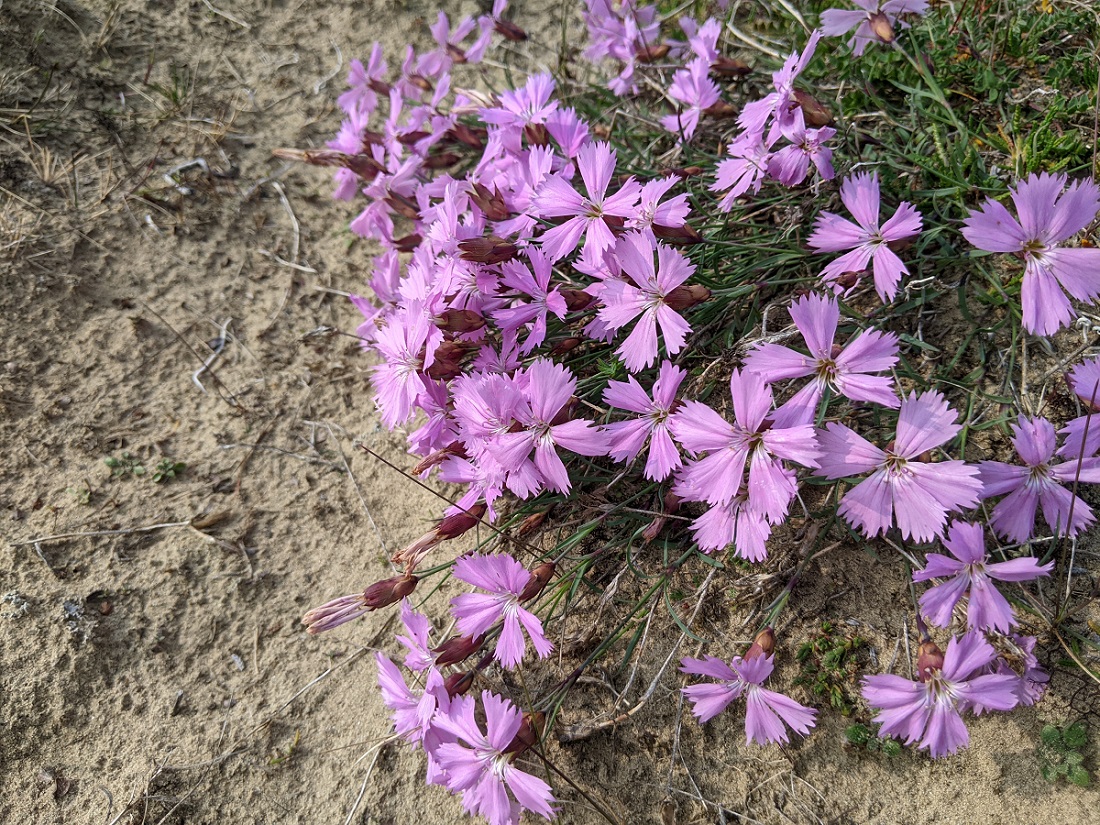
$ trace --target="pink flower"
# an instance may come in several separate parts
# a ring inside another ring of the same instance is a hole
[[[1100,295],[1100,249],[1062,248],[1058,246],[1091,224],[1100,208],[1100,188],[1091,180],[1075,181],[1065,191],[1067,176],[1043,173],[1019,182],[1010,192],[1018,214],[1017,221],[1000,202],[988,200],[965,220],[962,234],[974,247],[996,253],[1013,253],[1023,258],[1025,265],[1021,292],[1024,328],[1032,334],[1049,335],[1071,322],[1075,315],[1065,293],[1082,302],[1094,303]]]
[[[512,750],[513,743],[523,724],[523,714],[504,698],[483,690],[482,703],[485,712],[486,730],[482,730],[475,717],[476,702],[473,697],[456,696],[447,712],[436,715],[434,724],[455,739],[451,742],[440,744],[436,751],[439,764],[446,773],[446,785],[453,792],[463,792],[463,807],[471,814],[484,816],[491,825],[519,825],[522,810],[531,810],[548,819],[555,818],[552,790],[543,780],[516,767]]]
[[[819,443],[825,455],[821,458],[819,474],[832,480],[869,472],[869,476],[846,492],[840,504],[839,513],[868,538],[877,536],[889,529],[894,518],[904,537],[923,543],[942,534],[947,513],[977,506],[981,489],[977,468],[957,459],[933,463],[920,460],[920,456],[952,439],[962,429],[955,421],[957,415],[939,392],[930,391],[917,396],[915,392],[901,402],[895,441],[883,451],[846,426],[831,422],[819,434]]]
[[[743,490],[728,503],[719,505],[711,505],[708,510],[691,524],[692,534],[700,549],[707,554],[733,545],[735,555],[748,561],[757,562],[764,560],[767,556],[766,542],[770,538],[772,527],[763,514],[749,507],[749,495]],[[781,467],[782,472],[789,478],[792,490],[796,483],[790,470]]]
[[[384,57],[381,43],[375,41],[366,67],[358,60],[351,60],[347,81],[349,90],[338,97],[338,106],[350,115],[355,110],[369,115],[377,107],[377,93],[381,91],[386,94],[386,85],[383,80],[388,70]],[[356,151],[362,148],[360,144]]]
[[[371,368],[373,385],[384,424],[390,429],[407,420],[419,395],[424,391],[424,380],[420,372],[431,366],[436,348],[442,341],[442,333],[432,322],[430,315],[420,302],[410,302],[406,309],[389,315],[387,324],[376,332],[375,349],[384,359],[382,363]]]
[[[728,154],[732,157],[721,160],[716,168],[716,180],[708,189],[717,192],[727,191],[718,206],[721,211],[729,212],[737,198],[751,190],[755,193],[759,192],[771,160],[770,148],[774,143],[774,138],[766,142],[757,134],[745,133],[728,145]]]
[[[400,618],[408,635],[395,637],[408,651],[404,664],[411,671],[422,672],[435,666],[435,655],[432,651],[432,644],[429,639],[432,629],[432,625],[426,616],[414,610],[407,597],[401,601]]]
[[[657,241],[650,232],[629,232],[614,247],[622,272],[632,280],[608,279],[600,295],[604,304],[599,313],[599,319],[611,330],[619,330],[638,317],[638,323],[616,351],[630,372],[637,372],[652,365],[658,357],[657,329],[659,325],[667,353],[672,356],[682,349],[691,327],[669,304],[669,297],[694,273],[695,268],[682,253]],[[654,252],[657,258],[656,269],[654,265]]]
[[[822,33],[826,36],[841,36],[854,28],[855,32],[847,45],[852,48],[854,56],[861,56],[868,45],[874,42],[892,42],[895,26],[901,29],[909,28],[909,24],[898,20],[899,15],[909,13],[923,15],[929,6],[925,0],[852,0],[862,11],[834,9],[823,11],[820,18]]]
[[[730,424],[707,405],[696,401],[686,401],[671,418],[671,429],[678,442],[693,455],[706,453],[705,457],[687,463],[678,473],[674,490],[684,501],[705,501],[712,505],[726,505],[733,501],[743,488],[745,470],[748,465],[748,507],[774,524],[782,521],[796,492],[795,476],[780,463],[783,459],[816,468],[819,454],[812,426],[777,427],[764,422],[772,406],[772,391],[761,377],[752,372],[734,370],[729,380],[735,423]]]
[[[675,175],[649,181],[642,186],[640,193],[640,201],[634,213],[626,222],[627,229],[650,230],[655,226],[676,228],[683,226],[690,211],[687,192],[677,195],[662,203],[661,198],[680,181]]]
[[[960,638],[952,638],[944,655],[931,643],[922,644],[922,655],[918,663],[921,681],[914,681],[890,674],[873,675],[863,679],[862,695],[872,707],[880,709],[873,721],[880,723],[882,735],[903,737],[906,746],[920,739],[920,747],[928,749],[933,759],[952,754],[969,743],[968,733],[961,717],[961,711],[979,703],[986,709],[1007,711],[1018,703],[1014,692],[1016,677],[996,674],[977,674],[996,659],[996,650],[978,634],[971,632]]]
[[[696,129],[702,113],[720,100],[719,88],[709,76],[709,61],[699,56],[690,62],[687,67],[675,72],[669,92],[671,98],[683,106],[678,113],[665,116],[660,119],[661,125],[668,131],[681,136],[683,140],[690,140]]]
[[[604,425],[609,438],[609,455],[617,462],[633,461],[649,441],[650,446],[645,468],[645,477],[655,481],[662,481],[681,465],[679,452],[670,435],[668,419],[676,402],[676,393],[687,372],[664,360],[652,388],[653,398],[649,397],[632,375],[627,382],[610,381],[604,392],[603,401],[605,405],[639,414],[639,418]]]
[[[454,741],[453,735],[435,724],[440,714],[446,714],[452,706],[441,672],[433,667],[427,673],[423,690],[418,692],[409,688],[395,664],[380,651],[375,657],[378,670],[378,680],[384,704],[391,710],[396,733],[411,744],[423,747],[428,760],[427,781],[431,784],[443,784],[446,777],[443,769],[436,757],[441,743]]]
[[[514,472],[534,452],[534,462],[548,489],[566,494],[572,487],[568,472],[556,449],[562,447],[581,455],[592,456],[607,455],[608,437],[599,427],[586,420],[560,420],[575,390],[577,380],[565,366],[539,358],[524,371],[526,406],[516,408],[517,419],[525,429],[500,435],[486,447],[507,471]]]
[[[983,488],[982,499],[1005,495],[993,509],[989,523],[997,534],[1013,542],[1026,542],[1033,534],[1037,509],[1041,506],[1043,517],[1049,527],[1058,535],[1076,536],[1096,520],[1090,507],[1063,485],[1072,485],[1076,481],[1086,483],[1100,483],[1100,457],[1054,463],[1055,431],[1053,425],[1044,418],[1028,418],[1021,413],[1013,427],[1012,442],[1025,467],[994,461],[982,461],[979,466]]]
[[[718,715],[733,701],[744,696],[746,701],[746,743],[768,744],[774,742],[786,743],[790,740],[784,724],[805,737],[815,725],[816,711],[800,704],[782,694],[761,687],[774,670],[774,656],[759,655],[747,660],[737,655],[729,664],[709,654],[702,659],[686,658],[681,660],[680,672],[709,677],[718,682],[683,687],[682,692],[693,705],[692,713],[702,722],[706,722]]]
[[[794,52],[789,56],[781,69],[771,76],[775,90],[764,98],[745,105],[738,119],[738,124],[745,131],[746,137],[752,136],[759,140],[763,135],[769,120],[774,117],[774,123],[767,140],[768,144],[774,141],[783,127],[789,123],[794,111],[798,106],[794,96],[794,81],[809,63],[812,58],[821,35],[821,31],[813,30],[802,53]]]
[[[585,236],[585,249],[599,252],[613,245],[615,239],[606,218],[610,216],[626,219],[632,215],[639,198],[640,186],[632,177],[615,194],[608,196],[607,190],[615,171],[616,154],[606,142],[595,142],[582,147],[577,156],[577,164],[588,196],[581,195],[562,177],[553,175],[546,179],[532,203],[541,217],[569,217],[567,221],[544,232],[541,238],[543,250],[555,261],[565,257],[575,249],[582,235]]]
[[[515,290],[532,299],[529,303],[520,303],[494,312],[493,316],[503,333],[511,333],[530,323],[530,330],[519,352],[525,355],[543,343],[547,330],[547,315],[552,314],[562,320],[567,312],[566,302],[556,287],[551,290],[549,284],[552,274],[552,263],[542,251],[530,246],[527,253],[534,272],[518,260],[507,261],[502,266],[501,285]]]
[[[505,668],[514,668],[522,661],[526,647],[522,630],[526,631],[539,657],[544,659],[554,648],[544,634],[542,625],[537,616],[520,606],[520,597],[531,578],[531,573],[512,557],[506,554],[491,555],[472,555],[457,559],[454,569],[455,578],[486,591],[488,594],[464,593],[450,601],[460,634],[474,638],[485,633],[500,620],[502,624],[495,651],[495,658]]]
[[[759,345],[746,356],[745,364],[748,369],[759,374],[769,383],[812,375],[814,379],[774,412],[771,419],[780,427],[812,423],[825,388],[855,401],[872,402],[891,408],[899,406],[891,377],[868,374],[890,370],[897,361],[897,335],[873,330],[864,330],[842,349],[834,345],[833,341],[840,316],[839,304],[833,299],[811,294],[794,302],[790,308],[790,316],[803,337],[810,352],[809,357],[782,345],[767,343]]]
[[[1056,451],[1059,457],[1065,458],[1092,457],[1100,448],[1100,417],[1093,412],[1070,420],[1059,433],[1064,436],[1063,446]],[[1072,390],[1089,410],[1100,409],[1100,356],[1077,365],[1067,376],[1067,380]]]
[[[837,282],[841,276],[849,273],[862,274],[868,267],[872,268],[876,292],[884,302],[893,300],[897,293],[901,277],[909,271],[889,245],[914,237],[922,230],[921,214],[907,202],[902,202],[892,217],[879,227],[880,191],[877,173],[859,173],[845,179],[841,187],[841,199],[855,219],[856,224],[834,213],[824,212],[818,216],[815,228],[806,243],[817,252],[835,252],[851,250],[826,266],[820,276],[839,291],[843,288]]]
[[[831,162],[832,149],[823,144],[835,135],[835,129],[824,127],[817,129],[807,129],[801,109],[795,109],[790,123],[781,130],[783,135],[791,144],[780,149],[770,156],[767,165],[768,174],[781,182],[785,186],[790,187],[800,184],[807,176],[811,161],[823,179],[830,180],[836,175]]]
[[[983,527],[979,525],[953,520],[942,543],[954,558],[934,553],[927,554],[926,569],[913,572],[913,581],[928,581],[934,578],[949,579],[925,592],[920,599],[921,612],[936,626],[947,627],[950,623],[953,609],[963,596],[968,596],[967,625],[970,630],[995,629],[1006,634],[1017,624],[1012,607],[996,587],[993,580],[1008,581],[1023,581],[1049,575],[1053,562],[1040,566],[1034,557],[1026,556],[999,562],[990,562],[985,548]]]

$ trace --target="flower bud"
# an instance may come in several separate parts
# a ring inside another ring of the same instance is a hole
[[[488,264],[498,264],[515,258],[518,254],[519,250],[517,246],[495,235],[485,237],[462,240],[458,245],[461,252],[460,257],[465,260]]]
[[[444,152],[434,155],[430,155],[423,160],[423,164],[424,168],[433,170],[440,169],[452,166],[458,162],[460,158],[456,153]]]
[[[836,280],[836,284],[845,290],[852,288],[857,284],[864,271],[843,272]]]
[[[679,227],[667,227],[656,224],[652,225],[652,230],[655,236],[659,239],[668,241],[672,243],[682,244],[686,245],[703,243],[705,239],[692,227],[686,223]]]
[[[680,178],[695,177],[701,175],[705,170],[699,166],[690,166],[686,167],[671,167],[662,171],[663,176],[675,175]]]
[[[297,161],[317,166],[330,167],[336,166],[346,168],[365,180],[369,181],[374,179],[380,172],[384,171],[384,167],[367,154],[349,154],[333,150],[301,150],[289,148],[279,148],[272,151],[273,155],[281,159]]]
[[[925,641],[920,644],[917,663],[918,677],[922,682],[927,682],[933,675],[932,671],[941,671],[944,664],[944,655],[938,646],[930,641]]]
[[[394,604],[413,592],[419,580],[416,576],[407,573],[402,576],[386,579],[369,586],[363,593],[363,602],[369,609],[376,609]]]
[[[541,124],[528,123],[524,127],[524,133],[529,143],[533,146],[545,147],[550,145],[550,135],[545,125]]]
[[[802,110],[806,127],[819,128],[834,122],[832,111],[818,101],[811,95],[801,90],[794,90],[793,95],[794,99]]]
[[[751,73],[752,69],[748,64],[741,60],[734,58],[728,58],[720,55],[711,65],[710,72],[715,75],[722,77],[730,77],[739,78]]]
[[[648,544],[656,539],[667,522],[666,516],[656,516],[649,522],[643,530],[641,535],[644,543]]]
[[[528,35],[524,30],[514,23],[510,21],[498,19],[494,21],[494,30],[508,40],[512,42],[522,42],[528,40]]]
[[[449,457],[454,456],[461,458],[466,458],[465,446],[460,441],[455,441],[449,445],[426,456],[417,464],[411,469],[412,475],[421,476],[432,468],[442,463]]]
[[[554,346],[549,353],[553,356],[561,356],[571,351],[582,344],[583,340],[578,337],[571,337],[563,340]]]
[[[430,81],[421,75],[417,74],[411,74],[406,77],[408,82],[425,92],[432,92],[434,88]]]
[[[525,518],[518,528],[518,535],[521,537],[528,535],[538,529],[546,519],[552,508],[549,508],[532,514]]]
[[[396,137],[397,142],[404,146],[412,146],[425,138],[430,137],[430,133],[423,131],[418,130],[399,134]]]
[[[483,634],[477,637],[463,636],[453,637],[432,650],[436,655],[436,665],[440,667],[456,664],[465,660],[478,651],[486,639]]]
[[[469,194],[470,198],[485,215],[489,221],[502,221],[507,219],[511,214],[504,202],[503,197],[498,188],[491,192],[484,184],[474,183]]]
[[[868,19],[871,31],[877,37],[884,43],[892,43],[895,39],[895,33],[891,25],[888,17],[880,9],[871,14]]]
[[[526,713],[523,715],[520,727],[513,739],[505,748],[503,753],[520,755],[535,746],[541,739],[545,726],[545,712]]]
[[[531,571],[530,578],[518,597],[520,602],[528,601],[537,597],[543,590],[553,576],[556,569],[555,562],[546,562],[539,565]]]
[[[396,553],[391,560],[394,564],[403,564],[409,570],[417,568],[421,560],[435,547],[444,541],[459,537],[477,525],[487,510],[485,503],[478,503],[463,511],[448,514],[432,529]]]
[[[775,636],[773,628],[769,627],[758,633],[748,651],[744,654],[743,659],[746,661],[762,656],[769,656],[773,653],[775,646]]]
[[[477,674],[476,670],[455,673],[447,677],[444,681],[444,686],[449,697],[453,699],[456,696],[466,694],[472,686]]]
[[[406,197],[395,193],[390,193],[384,200],[395,213],[410,220],[418,220],[420,216],[419,209],[416,204]]]
[[[463,144],[479,150],[484,148],[484,142],[487,135],[487,130],[481,129],[476,129],[461,123],[457,123],[446,133],[456,141]]]
[[[734,117],[738,114],[738,110],[728,102],[720,100],[705,109],[704,113],[713,117],[726,118]]]
[[[634,57],[637,62],[644,63],[651,63],[662,59],[667,56],[671,48],[669,44],[661,44],[654,46],[644,46],[636,50]]]
[[[478,311],[467,309],[456,309],[452,308],[445,311],[435,318],[435,326],[447,332],[462,334],[475,331],[485,326],[485,320]]]
[[[394,248],[399,252],[403,252],[410,253],[416,250],[420,245],[423,239],[422,236],[416,233],[413,233],[393,241]]]
[[[566,288],[560,288],[559,292],[565,300],[567,311],[571,312],[585,310],[594,300],[593,296],[581,290]]]
[[[711,296],[710,290],[699,284],[677,286],[665,296],[664,303],[676,311],[683,311],[708,300]]]

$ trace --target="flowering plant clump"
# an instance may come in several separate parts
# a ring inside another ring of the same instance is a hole
[[[744,703],[746,747],[810,736],[823,710],[785,693],[784,650],[774,628],[798,634],[797,617],[780,619],[823,553],[841,545],[873,550],[885,572],[895,558],[924,589],[908,607],[922,633],[916,680],[885,672],[863,675],[863,696],[882,730],[942,758],[968,745],[964,716],[1034,704],[1050,686],[1037,630],[1053,611],[1038,609],[1045,577],[1067,575],[1053,550],[1079,537],[1095,520],[1082,486],[1100,483],[1100,423],[1091,420],[1100,395],[1100,358],[1074,364],[1066,376],[1080,414],[1037,413],[1018,389],[1027,379],[990,355],[1030,334],[1050,336],[1100,296],[1100,251],[1069,242],[1086,231],[1100,207],[1100,187],[1062,173],[1031,173],[1008,188],[1016,217],[994,196],[976,204],[947,170],[933,175],[925,155],[890,155],[887,138],[864,141],[859,113],[837,118],[812,81],[854,57],[905,74],[897,88],[926,83],[913,105],[937,106],[933,127],[914,115],[911,135],[951,123],[967,152],[975,145],[925,62],[906,53],[898,33],[936,22],[924,0],[857,0],[858,10],[833,9],[762,75],[734,53],[732,18],[721,2],[704,21],[629,0],[585,0],[590,71],[609,73],[592,88],[538,66],[510,88],[468,89],[464,72],[490,54],[509,60],[529,37],[498,0],[489,15],[453,22],[440,12],[426,53],[409,47],[398,70],[375,45],[366,64],[352,61],[340,132],[323,150],[280,150],[279,155],[334,168],[335,198],[358,206],[349,229],[374,247],[367,296],[352,296],[381,421],[407,431],[411,475],[462,485],[431,530],[391,556],[393,570],[372,585],[307,612],[303,620],[315,634],[400,603],[404,668],[378,653],[379,685],[398,736],[425,753],[428,782],[460,796],[465,810],[497,824],[518,822],[525,810],[551,820],[557,811],[550,724],[564,742],[581,735],[559,721],[571,691],[599,658],[649,637],[637,618],[665,604],[685,637],[703,632],[723,655],[681,656],[681,693],[698,721],[722,726],[724,710]],[[763,629],[743,652],[695,621],[714,580],[732,594],[754,573],[785,588],[753,591]],[[443,636],[420,608],[448,574],[463,591],[450,598],[451,629]],[[639,601],[606,627],[627,574],[647,584]],[[991,270],[969,247],[1021,258],[1024,272]],[[942,333],[949,311],[969,323],[961,345]],[[944,653],[927,632],[925,621],[950,633]],[[1047,370],[1047,380],[1080,356],[1080,349]],[[654,677],[656,685],[676,659],[679,642]],[[827,38],[851,33],[850,52]],[[789,316],[794,326],[769,331],[768,323]]]

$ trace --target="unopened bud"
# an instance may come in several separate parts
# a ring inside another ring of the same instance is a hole
[[[648,63],[655,62],[667,56],[671,48],[669,44],[661,44],[654,46],[644,46],[636,51],[634,56],[636,61],[643,63]]]
[[[775,646],[775,636],[773,628],[769,627],[758,633],[748,651],[744,654],[743,659],[746,661],[762,656],[769,656],[773,653]]]
[[[466,457],[465,447],[461,442],[455,441],[449,445],[426,456],[417,464],[411,469],[412,475],[421,476],[429,470],[442,463],[448,458],[454,456],[462,458]]]
[[[440,667],[456,664],[465,660],[477,652],[485,641],[485,635],[474,637],[466,636],[452,637],[433,650],[436,655],[436,665]]]
[[[522,521],[517,532],[520,537],[528,535],[538,529],[544,523],[550,512],[550,508],[531,514]]]
[[[736,116],[738,112],[736,108],[727,102],[720,100],[705,109],[704,113],[713,117],[722,118],[730,118]]]
[[[541,124],[528,123],[524,127],[524,133],[529,143],[533,146],[545,147],[550,145],[550,135],[545,125]]]
[[[550,426],[558,426],[571,420],[574,412],[579,404],[579,399],[575,396],[571,396],[563,406],[559,410],[550,423]]]
[[[655,236],[659,239],[679,244],[688,245],[703,243],[705,239],[692,227],[686,223],[679,227],[669,227],[656,224],[652,225],[652,230]]]
[[[650,521],[643,530],[641,535],[644,543],[648,544],[656,539],[667,522],[666,516],[657,516]]]
[[[492,193],[484,184],[474,183],[469,197],[485,215],[489,221],[503,221],[511,215],[504,202],[503,197],[498,188]]]
[[[385,202],[389,205],[394,212],[410,220],[418,220],[420,216],[419,209],[415,203],[408,198],[402,195],[392,193],[385,198]]]
[[[678,513],[682,500],[683,499],[670,489],[664,496],[664,508],[665,512],[671,515]]]
[[[452,308],[445,311],[435,318],[435,326],[447,332],[461,334],[475,331],[485,326],[485,319],[476,310],[464,309],[460,310]]]
[[[444,541],[459,537],[477,525],[486,511],[486,504],[478,503],[464,511],[448,514],[432,529],[396,553],[391,560],[394,564],[404,564],[407,570],[415,569],[432,549]]]
[[[531,571],[529,580],[521,592],[518,598],[520,602],[528,601],[537,597],[549,582],[553,576],[556,569],[555,563],[551,562],[546,562],[536,567]]]
[[[371,585],[364,591],[361,598],[363,606],[369,610],[374,610],[394,604],[413,592],[419,580],[416,576],[405,574],[405,575],[382,580]]]
[[[467,239],[459,242],[460,257],[465,260],[488,264],[498,264],[515,258],[518,254],[519,250],[516,245],[494,235],[484,237]]]
[[[360,154],[349,154],[333,150],[301,150],[289,148],[279,148],[272,151],[273,155],[281,159],[303,162],[311,165],[329,167],[342,167],[350,170],[363,179],[368,181],[372,180],[385,168],[368,155]]]
[[[545,713],[541,712],[527,713],[523,714],[521,725],[512,740],[505,748],[503,753],[520,755],[535,746],[541,740],[545,725]]]
[[[699,166],[690,166],[686,167],[671,167],[662,171],[665,176],[674,175],[681,178],[693,177],[701,175],[705,170]]]
[[[486,130],[472,128],[464,124],[457,123],[447,132],[451,137],[458,142],[476,149],[484,149],[484,141],[487,134]]]
[[[473,685],[477,672],[475,669],[470,671],[460,672],[448,676],[444,681],[444,686],[449,697],[453,699],[456,696],[465,695]]]
[[[436,380],[449,380],[458,376],[462,371],[462,362],[467,352],[467,347],[463,343],[452,341],[442,341],[434,352],[434,361],[426,371],[427,375]]]
[[[856,285],[863,274],[862,270],[861,271],[848,272],[842,273],[834,282],[844,290],[850,289]]]
[[[944,663],[944,655],[938,646],[930,641],[925,641],[920,644],[917,663],[918,677],[923,683],[927,681],[933,676],[932,671],[942,670]]]
[[[578,337],[571,337],[561,341],[552,348],[550,354],[553,356],[561,356],[571,351],[583,343],[582,339]]]
[[[699,284],[677,286],[665,296],[664,303],[674,310],[683,311],[706,301],[712,296],[709,289]]]
[[[448,56],[457,64],[463,64],[467,62],[467,58],[465,52],[455,45],[448,43],[446,49]]]
[[[794,99],[802,110],[806,126],[813,128],[819,128],[827,125],[833,121],[833,115],[831,111],[811,95],[797,88],[793,93]]]
[[[433,91],[433,85],[424,76],[417,74],[407,75],[408,82],[425,92],[429,92]]]
[[[418,130],[400,134],[396,136],[397,142],[405,146],[412,146],[425,138],[430,137],[430,133]]]
[[[486,503],[479,502],[461,511],[447,515],[441,521],[437,529],[443,540],[447,540],[459,537],[478,525],[487,511]]]
[[[563,288],[558,290],[565,301],[567,310],[571,312],[584,310],[595,300],[593,296],[582,290]]]
[[[710,70],[712,74],[723,77],[742,77],[752,72],[751,67],[743,61],[735,58],[728,58],[720,55],[711,65]]]
[[[892,43],[895,39],[895,33],[886,14],[880,10],[870,14],[868,20],[871,31],[877,37],[884,43]]]
[[[437,154],[427,156],[423,162],[424,168],[433,170],[440,169],[452,166],[458,162],[460,158],[457,154],[449,152],[444,152]]]
[[[494,20],[494,30],[508,40],[512,42],[522,42],[528,39],[527,33],[517,25],[510,21],[502,20]]]
[[[405,252],[410,253],[416,250],[420,245],[423,239],[422,236],[416,233],[413,233],[393,241],[394,248],[399,252]]]

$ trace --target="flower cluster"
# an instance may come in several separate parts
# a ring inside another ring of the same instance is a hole
[[[462,796],[465,809],[496,823],[517,823],[523,809],[554,817],[552,789],[518,763],[541,740],[540,717],[489,691],[466,696],[486,667],[518,668],[529,656],[550,657],[555,607],[537,603],[564,555],[530,569],[510,554],[462,553],[438,564],[471,589],[450,600],[457,635],[442,640],[409,602],[431,552],[488,521],[501,524],[502,499],[566,500],[611,466],[662,508],[643,538],[651,542],[671,518],[686,518],[695,549],[757,563],[766,560],[772,535],[795,513],[829,506],[850,532],[925,545],[925,560],[912,579],[931,583],[918,599],[923,622],[956,632],[944,653],[926,637],[914,681],[885,673],[864,679],[864,694],[883,730],[942,757],[968,742],[962,715],[1034,703],[1046,682],[1033,637],[1021,635],[1013,600],[1054,568],[1030,555],[1039,512],[1052,534],[1075,538],[1096,519],[1076,488],[1100,482],[1100,427],[1090,420],[1100,395],[1100,359],[1077,365],[1067,379],[1088,412],[1058,428],[1048,419],[1021,415],[1011,429],[1018,462],[967,461],[955,444],[971,424],[940,390],[899,366],[908,338],[875,326],[875,313],[856,303],[874,291],[882,303],[894,302],[919,254],[898,255],[924,232],[924,216],[908,201],[886,208],[878,172],[850,170],[837,189],[850,218],[823,209],[805,237],[805,256],[840,253],[786,306],[793,326],[741,350],[741,362],[722,361],[730,390],[701,397],[707,369],[693,370],[692,345],[723,285],[710,274],[719,263],[694,251],[705,240],[693,226],[708,188],[724,213],[772,179],[794,188],[816,169],[822,181],[834,178],[832,114],[797,84],[826,35],[847,34],[857,56],[873,41],[891,43],[903,13],[923,14],[924,0],[857,0],[860,11],[827,11],[805,45],[772,74],[769,93],[742,106],[728,156],[710,167],[647,174],[615,143],[612,132],[566,105],[550,73],[530,74],[519,87],[490,95],[458,91],[451,73],[482,59],[495,34],[517,42],[525,36],[497,0],[491,14],[452,23],[441,12],[431,30],[436,47],[421,55],[410,49],[394,73],[377,45],[365,65],[355,60],[340,105],[347,118],[327,150],[299,152],[303,160],[335,168],[336,199],[366,200],[350,229],[380,245],[369,280],[373,298],[354,296],[362,344],[378,357],[370,377],[382,421],[391,430],[418,422],[407,438],[417,474],[465,486],[433,529],[394,555],[395,575],[305,614],[310,632],[321,632],[400,601],[406,672],[379,653],[379,681],[398,735],[425,750],[429,781]],[[1022,258],[1022,322],[1028,332],[1049,335],[1073,319],[1069,296],[1088,303],[1100,298],[1100,250],[1066,246],[1100,211],[1100,186],[1045,173],[1019,182],[1010,192],[1018,217],[989,199],[962,221],[961,235],[978,249]],[[712,119],[735,113],[720,80],[744,73],[723,51],[721,20],[679,20],[684,39],[662,41],[658,9],[628,0],[585,0],[589,60],[618,62],[612,92],[636,96],[643,76],[660,77],[676,110],[660,119],[670,151],[687,151]],[[681,672],[709,679],[682,689],[702,723],[743,698],[748,741],[768,745],[814,728],[816,711],[764,686],[776,666],[770,629],[742,656],[681,659]],[[1013,546],[989,549],[976,508],[990,501],[988,528]]]

